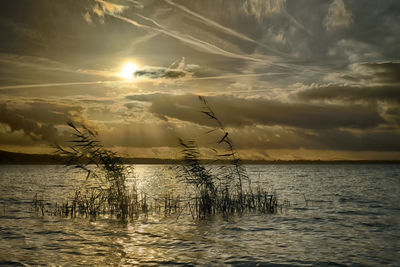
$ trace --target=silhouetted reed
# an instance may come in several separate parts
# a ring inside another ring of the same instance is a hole
[[[252,189],[249,182],[248,188],[244,188],[243,184],[235,181],[235,177],[231,176],[231,181],[224,173],[221,178],[221,172],[215,169],[226,169],[227,165],[216,166],[212,165],[205,166],[200,162],[198,149],[194,141],[190,140],[185,142],[180,138],[180,143],[183,148],[182,151],[184,157],[182,166],[179,167],[180,171],[178,177],[192,188],[191,194],[187,201],[187,205],[191,214],[195,218],[204,219],[211,215],[219,215],[226,217],[247,212],[272,213],[276,213],[278,209],[278,203],[275,195],[271,194],[259,187]],[[236,170],[235,163],[232,163],[233,170]],[[241,172],[246,170],[241,165]],[[235,175],[235,171],[230,173]]]
[[[71,132],[72,139],[69,147],[56,146],[56,153],[66,159],[67,166],[83,170],[86,174],[86,178],[68,199],[61,203],[47,204],[36,195],[32,203],[37,213],[43,216],[46,214],[50,215],[68,217],[84,216],[94,218],[101,216],[113,216],[122,221],[134,220],[140,216],[146,216],[153,214],[168,216],[174,215],[178,217],[185,213],[196,219],[203,219],[214,215],[226,217],[247,212],[276,213],[278,209],[278,202],[276,196],[259,187],[252,188],[250,180],[238,156],[228,132],[211,108],[204,97],[199,97],[203,108],[201,112],[216,123],[216,127],[207,133],[220,133],[218,140],[213,142],[217,147],[210,147],[216,152],[214,165],[204,165],[201,161],[201,155],[195,141],[179,139],[183,160],[181,165],[174,169],[177,181],[182,182],[188,188],[183,196],[176,196],[174,191],[168,192],[163,195],[149,195],[138,191],[135,183],[127,183],[127,176],[134,176],[132,167],[124,164],[117,154],[105,148],[97,138],[97,133],[82,125],[78,127],[73,122],[68,122]]]
[[[101,143],[97,139],[97,134],[83,125],[79,128],[73,122],[67,122],[72,130],[72,136],[71,145],[67,148],[57,146],[57,154],[63,156],[67,159],[66,165],[86,171],[86,177],[85,181],[75,192],[71,200],[56,206],[51,212],[56,215],[69,216],[73,217],[79,214],[94,217],[101,215],[113,215],[123,221],[138,214],[139,212],[147,209],[147,205],[145,198],[140,200],[134,183],[128,189],[127,182],[127,177],[132,171],[130,167],[125,166],[115,152],[105,149]]]
[[[210,215],[221,215],[227,217],[236,214],[241,214],[245,212],[276,213],[278,208],[278,202],[275,194],[270,194],[259,187],[255,189],[251,187],[251,183],[246,171],[239,158],[229,134],[204,97],[198,96],[203,105],[203,109],[201,112],[216,123],[216,127],[206,133],[211,133],[220,132],[221,135],[215,144],[220,147],[212,148],[216,153],[215,165],[202,165],[200,158],[200,153],[195,141],[179,139],[179,142],[182,148],[183,164],[179,167],[180,171],[178,177],[183,181],[193,188],[194,195],[189,199],[188,206],[193,217],[198,218],[205,218]]]

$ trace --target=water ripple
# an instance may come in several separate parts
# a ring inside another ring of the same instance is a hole
[[[126,266],[138,265],[157,266],[163,265],[180,266],[294,266],[344,266],[387,265],[400,266],[400,193],[400,165],[272,165],[262,166],[246,166],[254,181],[276,190],[281,199],[287,199],[292,205],[281,213],[271,216],[245,214],[228,220],[213,218],[203,221],[194,221],[190,218],[149,218],[128,224],[121,224],[111,219],[105,218],[92,222],[84,218],[68,219],[35,216],[31,209],[31,200],[36,192],[50,202],[60,197],[67,196],[77,179],[75,173],[69,177],[61,166],[0,166],[0,266],[26,266],[39,265]],[[161,175],[151,175],[156,172],[162,173],[162,166],[148,166],[142,165],[137,167],[144,185],[155,185],[148,190],[159,190]]]

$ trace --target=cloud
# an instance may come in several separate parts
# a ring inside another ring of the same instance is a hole
[[[295,92],[293,96],[303,101],[318,100],[357,102],[365,102],[376,103],[380,101],[387,103],[400,104],[400,62],[395,62],[387,61],[385,62],[368,62],[351,64],[345,71],[337,73],[333,73],[326,76],[325,80],[331,82],[327,84],[314,84],[310,86],[306,86]]]
[[[233,127],[240,127],[253,125],[262,125],[296,127],[307,129],[329,129],[341,127],[363,129],[375,127],[386,122],[375,109],[360,105],[341,105],[327,104],[285,103],[275,100],[259,99],[247,99],[230,96],[208,96],[208,100],[212,106],[217,115],[226,126]],[[206,118],[201,112],[201,107],[195,95],[181,95],[151,94],[149,95],[132,95],[127,97],[128,100],[132,100],[150,102],[151,104],[149,111],[163,119],[173,118],[184,121],[193,122],[202,125],[214,126],[214,122]]]
[[[231,58],[257,62],[262,62],[266,64],[271,63],[271,59],[267,57],[255,57],[247,54],[231,52],[223,49],[205,40],[199,39],[187,34],[183,34],[177,31],[171,30],[163,26],[153,19],[139,14],[137,14],[139,17],[154,24],[156,27],[143,24],[135,20],[117,14],[107,13],[109,15],[122,21],[124,21],[134,26],[142,29],[155,31],[159,32],[176,39],[191,46],[192,47],[201,51]]]
[[[379,112],[380,116],[386,120],[385,127],[391,127],[393,131],[399,130],[398,127],[400,120],[400,114],[397,109],[400,103],[400,62],[395,62],[387,61],[385,62],[368,62],[351,64],[346,71],[327,75],[326,80],[331,82],[326,84],[313,84],[309,86],[298,86],[301,88],[291,93],[289,97],[294,101],[318,103],[322,105],[329,103],[336,103],[336,104],[353,106],[357,104]]]
[[[382,57],[381,54],[381,50],[366,42],[362,42],[355,39],[342,39],[337,42],[328,48],[328,56],[337,60],[339,59],[353,63],[358,63],[364,61],[373,61],[378,60]]]
[[[246,0],[243,5],[242,8],[246,15],[253,16],[259,21],[260,21],[266,16],[279,13],[285,8],[286,0]]]
[[[370,86],[357,86],[334,84],[329,84],[327,85],[315,85],[299,91],[294,95],[301,100],[337,100],[353,102],[363,101],[368,102],[385,101],[391,103],[400,103],[400,85],[392,85]]]
[[[37,101],[35,102],[25,103],[21,105],[12,105],[4,103],[0,104],[0,123],[8,126],[11,132],[22,132],[34,141],[40,142],[44,142],[48,144],[52,144],[64,141],[64,137],[58,130],[56,126],[64,125],[69,118],[74,117],[79,118],[79,115],[82,109],[78,107],[73,107]]]
[[[7,109],[5,105],[0,105],[0,122],[9,126],[11,131],[14,132],[18,131],[22,131],[34,141],[43,141],[45,140],[51,142],[55,142],[59,141],[58,133],[54,126],[50,124],[40,124],[33,119],[27,118],[22,115],[8,109]]]
[[[176,138],[183,135],[196,138],[215,124],[201,113],[202,108],[194,93],[207,94],[211,105],[241,149],[251,151],[259,149],[309,149],[322,150],[337,149],[374,150],[395,149],[400,126],[399,97],[399,65],[397,61],[399,46],[399,22],[397,18],[400,4],[395,1],[344,1],[212,0],[155,0],[57,1],[25,1],[23,10],[19,1],[3,1],[0,10],[0,29],[5,41],[0,43],[0,96],[6,106],[1,108],[0,141],[16,144],[21,137],[21,146],[46,143],[63,137],[63,125],[72,112],[97,126],[109,146],[148,148],[154,146],[175,149]],[[114,76],[124,62],[130,61],[144,67],[136,72],[136,78],[129,81]],[[185,55],[192,65],[187,65],[182,61],[167,67],[170,62]]]
[[[395,140],[399,140],[400,136],[399,132],[388,130],[377,130],[373,129],[364,131],[360,133],[354,133],[337,129],[320,131],[316,136],[310,136],[313,144],[306,147],[312,149],[330,150],[365,151],[400,151],[400,143]],[[304,134],[299,133],[304,137]]]
[[[92,12],[98,16],[98,17],[103,18],[105,14],[115,14],[115,15],[123,13],[125,10],[129,8],[129,6],[126,6],[115,4],[100,0],[95,0],[95,1],[97,4],[93,6],[93,8]]]
[[[6,74],[20,74],[22,80],[31,80],[30,85],[25,82],[18,85],[11,85],[10,88],[20,86],[29,86],[40,87],[34,85],[45,84],[63,84],[67,85],[91,83],[93,84],[102,82],[97,80],[99,78],[108,78],[106,79],[116,78],[116,73],[109,71],[83,68],[42,57],[0,53],[0,75],[8,76]],[[0,86],[3,90],[9,87],[7,86]],[[84,76],[86,81],[81,81]],[[71,81],[71,79],[76,79],[77,81]],[[59,76],[55,80],[54,76]],[[52,80],[58,81],[52,83]],[[7,77],[2,78],[7,80]],[[62,82],[66,80],[68,82]],[[42,82],[44,81],[50,81],[48,82]]]
[[[385,116],[390,120],[397,124],[399,127],[400,125],[400,106],[396,105],[397,106],[389,107],[387,108],[385,112]]]
[[[329,31],[331,31],[342,28],[346,28],[352,24],[353,22],[353,18],[352,14],[346,7],[343,1],[344,0],[333,0],[330,6],[329,5],[328,13],[325,19],[325,28]]]
[[[185,60],[183,57],[179,62],[177,61],[173,62],[168,68],[156,67],[146,67],[135,72],[134,75],[136,78],[157,79],[172,79],[170,80],[177,79],[190,78],[194,75],[194,70],[199,68],[199,66],[190,64],[188,65],[185,64]]]
[[[175,69],[155,68],[147,68],[149,69],[144,69],[136,71],[134,75],[135,77],[139,78],[160,79],[158,78],[171,79],[176,79],[183,78],[187,76],[191,76],[191,73],[184,70],[179,69]]]
[[[180,5],[170,0],[164,0],[169,4],[177,8],[191,16],[191,18],[195,19],[222,32],[223,33],[227,34],[245,41],[253,43],[258,45],[269,50],[271,50],[271,48],[262,43],[259,42],[239,32],[235,31],[235,30],[222,25],[213,20],[210,19],[200,14],[193,11],[182,5]]]
[[[85,12],[82,16],[83,16],[84,20],[89,24],[93,24],[92,18],[89,12]]]
[[[0,90],[19,89],[37,88],[54,87],[74,86],[77,85],[96,85],[110,83],[114,81],[95,81],[93,82],[78,82],[58,83],[54,83],[36,84],[32,84],[16,85],[4,86],[0,86]]]
[[[17,147],[26,146],[37,146],[37,142],[33,140],[28,136],[24,134],[23,130],[17,131],[10,131],[9,126],[1,123],[0,123],[0,145],[2,145],[2,149],[3,151],[3,147],[10,146],[19,146]]]
[[[140,1],[132,0],[124,0],[131,3],[132,3],[135,8],[142,9],[144,8],[144,3],[143,5]]]
[[[400,84],[400,62],[392,62],[371,62],[355,64],[351,66],[352,73],[342,77],[350,81],[355,81],[364,83],[368,84],[372,83],[379,84]]]
[[[336,83],[342,83],[361,86],[366,87],[370,86],[393,85],[400,85],[400,62],[394,61],[379,61],[377,62],[371,62],[355,63],[350,65],[342,71],[338,72],[334,72],[325,76],[325,81]]]
[[[304,148],[308,149],[323,150],[327,151],[331,150],[352,151],[400,151],[400,144],[396,140],[400,139],[400,134],[391,130],[369,129],[357,133],[350,131],[338,129],[318,129],[310,131],[306,131],[302,129],[279,127],[261,126],[263,127],[253,127],[235,128],[230,131],[230,135],[236,146],[241,149],[290,149],[295,150]]]

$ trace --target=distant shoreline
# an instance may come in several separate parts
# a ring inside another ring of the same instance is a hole
[[[0,149],[0,165],[63,165],[67,159],[57,155],[41,154],[29,154],[12,152],[2,151]],[[400,164],[400,160],[334,160],[330,161],[326,160],[242,160],[242,164],[255,165],[268,165],[291,164]],[[122,162],[126,164],[155,164],[153,165],[162,164],[181,164],[183,160],[152,158],[121,158]],[[229,163],[229,161],[224,162],[220,161],[216,162],[215,160],[205,159],[201,161],[205,164],[216,164]]]

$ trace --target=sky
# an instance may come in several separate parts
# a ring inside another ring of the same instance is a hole
[[[304,159],[321,160],[400,159],[400,1],[394,0],[120,0],[110,1],[92,0],[2,0],[0,6],[0,150],[30,153],[52,153],[54,144],[63,144],[70,139],[69,120],[85,125],[98,132],[98,137],[106,147],[125,156],[138,157],[175,158],[180,156],[179,138],[195,140],[205,157],[213,157],[212,149],[220,138],[216,132],[207,133],[216,128],[215,122],[203,114],[204,106],[197,96],[203,95],[227,132],[241,158],[259,160],[291,160]]]

